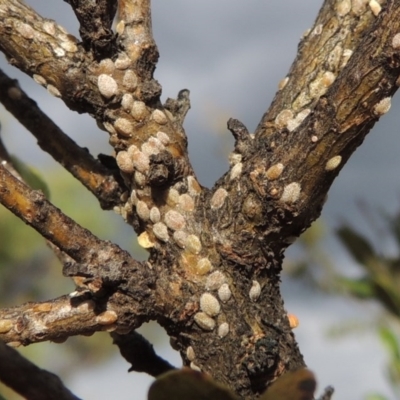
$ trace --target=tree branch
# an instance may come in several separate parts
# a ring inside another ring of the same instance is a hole
[[[116,29],[119,36],[118,41],[120,45],[125,51],[129,59],[133,62],[136,73],[145,81],[151,81],[156,64],[159,56],[157,48],[152,35],[151,14],[151,7],[150,0],[119,0],[118,21]]]
[[[15,350],[0,341],[0,381],[11,388],[17,393],[30,400],[79,400],[79,398],[72,394],[63,384],[57,376],[45,370],[41,369],[23,357]]]
[[[85,50],[89,51],[93,51],[95,59],[99,60],[113,56],[116,52],[116,38],[111,28],[118,4],[118,0],[103,0],[94,2],[85,0],[63,0],[70,4],[75,13],[80,24],[79,30]]]
[[[10,308],[0,309],[0,339],[15,346],[24,345],[45,341],[61,342],[74,335],[90,335],[98,331],[111,331],[131,329],[137,328],[141,323],[142,308],[131,304],[130,308],[119,304],[124,296],[126,301],[126,296],[116,293],[106,296],[101,296],[97,292],[94,296],[84,289],[46,302],[30,303]],[[139,312],[135,316],[135,311]],[[129,318],[129,326],[127,323]]]
[[[12,162],[12,160],[0,136],[0,164],[5,168],[15,177],[22,182],[27,183],[23,179],[19,173],[15,168]],[[49,241],[46,241],[47,245],[52,249],[54,253],[63,265],[67,264],[67,263],[71,265],[75,263],[75,261],[65,254],[59,248]],[[0,96],[1,98],[1,91]]]
[[[0,7],[0,48],[4,53],[10,63],[33,78],[40,84],[47,88],[48,92],[57,97],[62,97],[68,107],[79,112],[85,112],[96,113],[96,108],[102,105],[103,101],[97,87],[96,82],[90,80],[85,70],[92,61],[77,42],[75,37],[67,33],[65,29],[57,25],[54,21],[43,18],[26,5],[18,0],[5,0]]]
[[[265,129],[269,132],[286,126],[288,130],[293,130],[301,123],[305,113],[297,115],[303,111],[314,106],[318,98],[323,95],[345,67],[352,54],[359,46],[365,34],[370,30],[377,18],[366,2],[353,3],[348,1],[325,0],[323,5],[312,28],[305,32],[299,46],[299,50],[287,76],[279,83],[279,90],[276,94],[272,104],[262,118],[257,130]],[[280,119],[276,117],[287,108],[293,114],[285,117],[283,113]]]
[[[97,197],[103,209],[111,209],[115,206],[121,203],[120,197],[123,191],[123,183],[117,181],[112,172],[97,160],[93,158],[87,150],[80,147],[71,139],[48,117],[43,112],[31,98],[21,89],[16,81],[9,78],[4,72],[0,70],[0,100],[7,110],[14,115],[25,128],[29,130],[36,138],[40,147],[49,154],[75,177],[88,189]]]
[[[298,236],[319,214],[327,192],[334,179],[355,149],[359,146],[376,121],[389,110],[391,98],[398,88],[397,80],[400,72],[400,57],[399,48],[395,46],[395,36],[400,30],[400,6],[398,2],[389,1],[374,23],[370,31],[366,33],[347,64],[331,85],[325,95],[321,96],[302,124],[292,132],[284,128],[273,133],[269,128],[260,128],[256,134],[255,143],[274,147],[268,162],[264,167],[266,171],[271,166],[280,164],[284,169],[277,179],[270,186],[269,192],[275,188],[275,198],[272,203],[276,207],[275,218],[282,209],[290,210],[294,220],[293,224],[287,229],[282,230],[283,235],[291,235]],[[323,58],[318,64],[324,64]]]
[[[144,372],[154,377],[156,377],[175,368],[169,363],[156,354],[152,345],[141,335],[135,331],[127,334],[121,334],[114,332],[110,333],[114,343],[118,346],[121,354],[127,362],[132,363],[128,371]]]
[[[252,226],[247,232],[241,228],[234,232],[238,240],[225,250],[242,249],[245,237],[253,228],[277,254],[289,244],[319,216],[327,192],[334,179],[352,153],[358,146],[377,120],[389,109],[391,97],[397,89],[397,80],[400,69],[399,50],[393,46],[395,36],[400,29],[397,17],[399,10],[398,3],[390,1],[377,18],[373,16],[370,11],[360,16],[353,10],[341,16],[337,8],[342,2],[326,1],[314,29],[303,41],[299,56],[291,70],[289,82],[294,82],[286,91],[286,86],[278,93],[270,110],[263,118],[255,134],[245,140],[237,139],[231,170],[214,188],[215,194],[223,186],[227,197],[236,198],[244,192],[251,194],[244,203],[241,211]],[[346,49],[355,30],[353,54],[346,64],[341,56],[331,65],[333,48]],[[226,217],[218,224],[221,230],[227,224]],[[221,208],[220,218],[227,208]],[[374,18],[372,27],[367,22]]]
[[[184,362],[188,365],[190,361],[185,355],[189,344],[194,350],[195,364],[218,380],[229,382],[242,397],[251,396],[245,387],[251,386],[253,394],[264,390],[266,384],[286,370],[293,370],[305,364],[289,327],[279,289],[279,275],[285,248],[319,216],[325,196],[333,180],[350,155],[361,142],[376,120],[388,109],[389,99],[397,89],[396,82],[400,72],[398,43],[395,35],[400,31],[399,3],[392,0],[376,19],[369,33],[366,27],[347,24],[359,32],[363,29],[353,54],[345,67],[344,59],[340,55],[335,74],[325,66],[327,54],[323,51],[327,38],[337,35],[335,47],[341,42],[341,28],[332,30],[331,18],[338,20],[333,1],[328,1],[325,8],[330,14],[325,25],[318,28],[314,33],[323,39],[316,39],[320,51],[303,54],[304,58],[311,57],[313,68],[320,64],[325,72],[311,76],[309,85],[298,69],[300,76],[290,75],[306,92],[308,99],[295,113],[292,108],[297,96],[290,102],[281,104],[273,126],[262,123],[254,135],[248,135],[240,124],[230,125],[237,137],[235,152],[231,157],[232,166],[228,174],[218,181],[210,194],[203,192],[201,197],[203,210],[200,239],[215,273],[207,275],[205,286],[190,287],[191,299],[198,295],[201,310],[206,312],[193,313],[193,319],[200,328],[211,333],[205,336],[194,327],[177,335]],[[197,278],[189,276],[191,271],[202,272],[203,260],[182,256],[186,277],[186,282]],[[213,351],[222,347],[225,354],[235,353],[242,364],[233,372]],[[345,19],[363,20],[352,10]],[[221,343],[215,331],[220,332],[222,338],[229,334],[229,342]],[[218,298],[205,297],[210,286]],[[216,308],[207,309],[205,298]],[[180,323],[176,319],[169,332],[173,335],[173,328]],[[220,298],[228,298],[226,305],[219,303]],[[239,338],[247,337],[248,347]],[[199,344],[202,340],[207,342],[206,346]],[[185,334],[191,337],[188,341],[184,339]],[[304,111],[296,121],[297,114]],[[207,318],[214,313],[217,317]]]
[[[73,40],[53,23],[49,30],[49,23],[27,7],[16,0],[8,0],[0,10],[0,41],[0,47],[13,64],[36,79],[53,93],[61,97],[71,109],[92,114],[110,134],[110,142],[117,152],[121,152],[119,166],[125,175],[125,180],[130,189],[137,187],[143,192],[142,198],[148,198],[152,187],[165,188],[189,176],[195,181],[194,174],[188,159],[186,137],[182,128],[175,125],[173,115],[163,109],[159,99],[161,91],[159,84],[154,80],[152,75],[158,58],[158,53],[151,35],[150,5],[148,1],[125,1],[120,3],[120,21],[117,25],[118,44],[121,49],[115,62],[110,59],[105,59],[97,63],[77,45],[70,46],[72,51],[63,51],[62,57],[57,55],[59,47],[65,45],[64,40]],[[139,234],[145,230],[137,224],[131,210],[134,204],[130,203],[127,207],[130,211],[123,213]],[[135,154],[139,154],[133,166],[125,151],[131,147],[130,158]],[[9,33],[22,30],[22,34],[16,36]],[[196,188],[201,187],[195,182]]]
[[[69,276],[78,275],[103,279],[107,282],[131,282],[134,273],[145,270],[144,265],[132,259],[130,255],[115,245],[99,239],[87,230],[80,226],[47,201],[42,193],[31,189],[10,174],[4,166],[0,166],[0,202],[25,222],[34,228],[43,236],[80,264],[74,264],[77,270],[72,270],[69,265],[65,269],[65,273]],[[123,275],[129,271],[132,275],[129,279]]]
[[[299,57],[291,70],[288,82],[284,81],[271,109],[263,118],[255,134],[251,135],[239,121],[230,119],[229,126],[236,140],[230,171],[219,180],[212,191],[201,188],[194,175],[188,159],[185,133],[180,126],[188,104],[174,115],[160,104],[160,88],[153,75],[158,53],[151,34],[150,4],[148,0],[121,0],[117,27],[119,51],[115,60],[105,59],[98,63],[88,54],[70,45],[62,65],[57,59],[57,51],[51,50],[49,62],[43,55],[49,48],[43,39],[42,21],[35,14],[26,19],[17,0],[9,0],[0,12],[0,47],[26,72],[39,75],[49,90],[61,95],[65,102],[81,112],[89,112],[99,120],[110,134],[110,142],[116,151],[116,161],[130,193],[120,210],[139,234],[139,243],[150,250],[150,265],[136,263],[117,247],[100,241],[68,219],[36,193],[28,190],[4,169],[0,168],[0,199],[8,207],[41,232],[76,261],[76,265],[66,267],[67,274],[88,277],[87,287],[97,295],[129,293],[135,307],[142,307],[130,317],[121,314],[128,329],[145,319],[155,318],[163,325],[181,353],[185,364],[210,374],[217,380],[229,385],[241,398],[254,398],[282,373],[305,366],[290,326],[280,292],[280,274],[284,250],[320,213],[325,195],[337,173],[377,119],[387,111],[400,71],[399,42],[400,4],[391,0],[376,19],[363,2],[326,0],[313,31],[303,40]],[[49,42],[61,47],[58,27]],[[111,283],[113,290],[94,291],[105,281]],[[50,68],[50,81],[40,72]],[[34,54],[25,51],[30,43]],[[20,36],[10,34],[14,29]]]

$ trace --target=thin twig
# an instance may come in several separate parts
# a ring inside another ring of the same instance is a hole
[[[89,336],[96,332],[102,331],[119,333],[138,328],[143,321],[143,315],[148,314],[149,302],[145,301],[136,301],[130,296],[119,292],[103,295],[99,292],[94,294],[84,288],[45,302],[30,302],[13,307],[0,309],[0,340],[10,344],[15,347],[28,345],[34,343],[49,341],[61,343],[71,336],[82,335]],[[139,283],[136,290],[142,290]]]
[[[43,236],[76,261],[82,269],[78,271],[66,271],[68,275],[73,274],[77,275],[82,274],[88,276],[103,277],[110,281],[119,281],[122,271],[126,271],[128,266],[136,270],[142,269],[141,263],[135,261],[127,252],[122,250],[116,245],[100,239],[68,217],[48,201],[41,192],[32,190],[13,176],[5,167],[0,165],[0,202],[25,222],[34,228]],[[107,272],[103,267],[107,264]]]
[[[79,398],[70,392],[63,384],[59,377],[49,372],[38,367],[1,341],[0,342],[0,380],[6,385],[25,398],[31,400],[79,400]]]
[[[92,156],[87,150],[80,147],[59,128],[37,105],[26,93],[19,88],[17,81],[10,79],[4,72],[0,70],[0,100],[7,110],[15,116],[23,126],[33,134],[38,141],[39,146],[50,155],[65,168],[96,196],[104,209],[110,209],[120,203],[120,197],[123,191],[122,180],[118,182],[112,172]]]
[[[334,392],[334,388],[331,386],[329,386],[325,388],[323,394],[316,400],[331,400],[333,397]]]
[[[51,340],[57,342],[64,342],[69,336],[80,335],[90,335],[97,331],[102,331],[106,329],[116,329],[116,324],[119,315],[114,311],[107,311],[107,307],[111,309],[112,298],[95,298],[87,291],[77,291],[68,295],[64,295],[58,298],[44,302],[30,302],[22,305],[9,308],[0,309],[0,339],[15,346],[24,345]]]
[[[131,365],[129,372],[133,371],[146,373],[154,377],[156,377],[175,368],[168,362],[156,354],[152,345],[149,341],[136,331],[124,335],[113,332],[111,335],[114,344],[118,346],[121,354]]]
[[[14,166],[11,158],[0,136],[0,163],[13,175],[22,182],[26,183],[22,177]],[[63,265],[76,263],[73,260],[56,246],[48,240],[46,242],[48,246],[52,249],[54,253]]]

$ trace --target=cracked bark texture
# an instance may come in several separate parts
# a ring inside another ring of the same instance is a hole
[[[186,134],[181,124],[190,106],[188,90],[180,91],[177,100],[169,99],[164,107],[160,101],[161,86],[153,77],[158,51],[151,32],[150,0],[120,0],[114,35],[109,29],[116,2],[101,0],[95,14],[90,1],[69,1],[81,25],[82,43],[52,21],[46,20],[18,0],[0,0],[0,47],[10,62],[64,101],[70,109],[93,115],[101,128],[109,133],[122,179],[116,179],[109,164],[98,169],[99,176],[113,177],[110,204],[137,231],[139,244],[149,250],[149,260],[140,264],[116,246],[98,239],[64,215],[42,196],[13,177],[4,167],[0,167],[0,202],[40,232],[65,255],[63,273],[76,279],[77,291],[71,295],[39,304],[27,304],[0,311],[0,338],[6,342],[26,344],[103,330],[114,331],[116,335],[131,334],[143,321],[157,320],[167,331],[175,348],[180,351],[184,365],[206,372],[245,399],[254,399],[280,375],[305,365],[288,320],[280,292],[280,274],[285,250],[320,214],[327,193],[334,179],[377,120],[389,110],[391,98],[399,85],[400,65],[400,3],[395,1],[326,0],[313,27],[303,37],[295,60],[286,78],[282,80],[272,105],[264,114],[253,135],[238,120],[230,119],[227,126],[235,137],[235,148],[230,157],[231,169],[209,190],[199,185],[188,158]],[[88,187],[103,205],[107,196],[101,179],[93,179]],[[7,88],[6,96],[16,101],[24,96],[15,82]],[[124,340],[119,340],[122,354],[132,354],[132,349],[124,347]],[[82,158],[77,165],[98,164],[89,158]],[[54,155],[68,169],[66,154]],[[19,120],[29,121],[32,116],[25,114]]]

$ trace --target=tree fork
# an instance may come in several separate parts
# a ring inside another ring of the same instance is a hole
[[[166,329],[175,348],[180,351],[184,364],[207,373],[231,388],[243,399],[254,399],[280,375],[305,365],[290,327],[279,288],[284,251],[319,215],[329,187],[347,160],[379,118],[389,110],[391,97],[397,89],[400,70],[400,2],[388,0],[383,8],[345,0],[325,2],[312,29],[303,37],[297,57],[287,77],[283,79],[273,103],[263,116],[255,133],[251,135],[240,121],[232,119],[227,123],[236,140],[230,169],[209,191],[198,183],[187,155],[187,137],[181,124],[190,105],[187,90],[180,93],[177,101],[160,102],[161,87],[153,76],[159,53],[151,34],[150,0],[120,0],[115,42],[109,31],[111,19],[96,15],[102,26],[92,36],[86,31],[81,44],[53,23],[43,19],[17,0],[2,0],[0,4],[0,47],[11,61],[75,110],[91,114],[108,133],[116,154],[116,161],[127,189],[115,210],[138,232],[139,244],[149,250],[149,263],[137,263],[111,245],[105,247],[115,252],[117,260],[90,258],[88,238],[99,247],[99,241],[72,225],[83,242],[83,249],[75,249],[65,236],[56,236],[54,243],[74,259],[82,258],[67,270],[66,275],[92,277],[103,290],[106,282],[112,283],[112,295],[125,301],[116,302],[117,307],[130,302],[136,306],[144,299],[147,304],[138,310],[141,317],[122,312],[127,330],[136,328],[144,320],[155,319]],[[42,229],[42,234],[51,240],[62,228],[47,229],[46,225],[49,207],[40,194],[29,193],[1,167],[1,202],[15,209],[29,203],[37,216],[46,215],[29,221],[29,213],[21,212],[20,216]],[[82,10],[75,1],[68,1],[78,16]],[[90,295],[94,295],[94,289],[87,285]],[[104,7],[113,3],[102,1]],[[55,215],[64,220],[58,210]]]

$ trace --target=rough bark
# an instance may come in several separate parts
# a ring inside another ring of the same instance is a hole
[[[120,176],[116,174],[114,170],[108,168],[99,161],[93,158],[86,149],[80,147],[70,138],[52,121],[44,114],[33,100],[29,98],[26,93],[19,88],[17,82],[9,78],[0,69],[0,100],[7,110],[11,113],[35,136],[41,149],[47,152],[95,195],[104,209],[110,209],[120,204],[120,198],[124,190],[126,189]]]
[[[139,235],[139,244],[150,250],[148,263],[137,263],[114,245],[102,242],[70,220],[42,197],[19,182],[4,168],[0,168],[0,201],[37,230],[75,262],[63,264],[65,275],[78,277],[79,293],[95,307],[91,317],[65,327],[64,308],[56,308],[59,302],[71,313],[75,306],[70,297],[52,301],[51,324],[45,321],[39,304],[0,311],[0,321],[10,329],[0,333],[0,339],[24,344],[102,329],[96,320],[102,312],[112,311],[112,326],[120,334],[136,328],[145,320],[154,319],[164,326],[185,364],[208,373],[234,390],[243,399],[253,399],[282,373],[304,366],[304,361],[291,330],[279,288],[284,251],[320,214],[329,187],[341,169],[375,123],[390,108],[390,99],[397,89],[400,70],[400,3],[394,0],[384,3],[343,0],[326,0],[312,29],[303,37],[296,60],[253,135],[239,121],[231,119],[227,124],[236,141],[229,171],[209,190],[199,186],[188,159],[186,137],[181,123],[189,107],[188,91],[181,92],[176,101],[169,101],[164,108],[160,101],[160,85],[152,77],[159,54],[151,35],[150,0],[120,0],[116,36],[110,35],[110,20],[100,14],[114,3],[104,1],[100,13],[89,21],[84,17],[91,11],[90,2],[69,1],[81,24],[82,44],[51,21],[45,20],[17,0],[0,0],[0,48],[14,65],[31,76],[74,110],[91,114],[110,135],[110,143],[116,151],[116,161],[126,188],[115,208]],[[46,326],[48,334],[39,336],[29,327]],[[20,326],[18,317],[32,322]],[[98,197],[103,192],[90,189]]]

